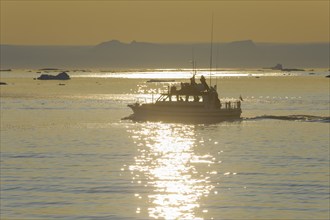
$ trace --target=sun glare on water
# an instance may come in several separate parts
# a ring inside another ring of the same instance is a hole
[[[139,153],[135,160],[135,164],[129,167],[133,175],[133,180],[147,187],[147,212],[149,216],[153,218],[176,219],[204,219],[196,215],[201,213],[205,214],[208,210],[201,210],[200,203],[201,198],[208,195],[213,188],[214,188],[206,175],[197,168],[198,164],[212,163],[212,158],[208,155],[198,155],[194,152],[195,140],[194,126],[156,123],[149,123],[142,126],[142,130],[132,130],[132,136],[137,144]],[[137,213],[143,211],[138,206]]]
[[[239,69],[221,70],[214,70],[210,71],[210,69],[200,69],[196,70],[190,69],[154,69],[150,70],[138,70],[116,71],[96,71],[88,72],[76,73],[72,75],[73,77],[102,78],[112,78],[135,79],[174,79],[172,80],[179,79],[190,79],[195,72],[198,79],[202,75],[209,77],[209,76],[216,77],[225,77],[258,76],[262,76],[266,72],[255,70],[243,70]],[[283,73],[276,71],[267,72],[267,76],[275,76],[282,75]]]

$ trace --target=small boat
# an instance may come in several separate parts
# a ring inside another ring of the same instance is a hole
[[[205,78],[202,74],[200,81],[202,83],[196,83],[195,78],[196,72],[194,73],[192,78],[190,78],[190,83],[181,83],[181,88],[179,89],[174,85],[168,88],[167,92],[160,95],[156,102],[148,103],[137,103],[127,105],[135,112],[128,118],[130,119],[140,121],[166,121],[177,122],[200,123],[214,123],[222,121],[235,120],[240,119],[242,111],[241,108],[241,101],[237,100],[233,102],[220,102],[218,95],[216,85],[212,87],[211,84],[212,59],[213,29],[213,14],[212,17],[211,43],[210,54],[210,87],[206,82]],[[196,63],[193,55],[192,63],[194,71],[196,71]],[[244,100],[240,97],[242,101]]]
[[[185,122],[212,123],[216,122],[241,119],[240,118],[242,112],[241,107],[241,101],[237,100],[233,102],[220,102],[216,88],[216,86],[212,87],[207,84],[204,76],[201,76],[200,83],[195,83],[195,75],[190,79],[191,83],[181,83],[181,88],[179,89],[175,86],[168,87],[168,92],[161,94],[159,98],[155,102],[149,103],[137,103],[127,105],[135,112],[129,118],[133,120],[142,121],[162,121]]]

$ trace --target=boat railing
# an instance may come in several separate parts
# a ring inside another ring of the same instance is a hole
[[[158,101],[159,97],[158,99],[155,99],[155,95],[154,93],[151,94],[151,98],[149,94],[147,96],[143,97],[139,97],[135,98],[135,103],[141,104],[156,103],[154,102]]]
[[[145,97],[139,97],[135,99],[135,103],[140,104],[147,103],[147,98]]]
[[[225,102],[221,102],[221,108],[228,109],[240,109],[241,107],[241,101],[227,101]]]

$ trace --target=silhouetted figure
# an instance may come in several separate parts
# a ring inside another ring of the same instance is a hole
[[[195,73],[191,79],[190,77],[191,84],[192,86],[196,86],[197,85],[195,81]]]
[[[201,82],[206,90],[209,91],[210,89],[206,82],[206,80],[204,76],[202,75],[200,79]]]

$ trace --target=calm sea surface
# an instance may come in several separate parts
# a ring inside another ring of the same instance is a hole
[[[40,74],[23,70],[16,70],[11,72],[1,72],[1,81],[8,85],[1,85],[1,219],[329,219],[329,134],[330,130],[329,109],[329,78],[324,77],[330,72],[313,70],[315,74],[303,73],[283,73],[264,71],[222,71],[214,74],[212,84],[216,83],[221,100],[231,100],[242,96],[242,120],[215,124],[192,124],[153,122],[134,122],[121,119],[133,113],[126,105],[137,100],[151,102],[170,85],[182,81],[189,81],[191,71],[181,70],[135,71],[117,72],[69,72],[73,79],[67,81],[44,81],[32,80]],[[163,78],[176,79],[171,83],[146,83],[151,78]],[[201,70],[196,78],[207,73]]]

